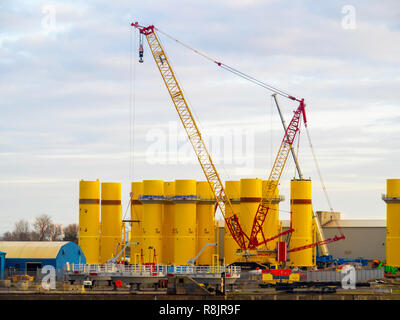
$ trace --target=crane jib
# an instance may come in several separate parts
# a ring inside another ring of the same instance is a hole
[[[259,206],[256,212],[250,237],[246,235],[241,226],[238,218],[228,197],[226,196],[222,182],[216,169],[185,98],[162,46],[155,32],[156,28],[152,25],[147,27],[142,26],[135,22],[130,25],[139,29],[141,34],[145,35],[154,59],[170,95],[173,103],[190,141],[200,164],[205,175],[230,232],[232,236],[242,250],[247,250],[247,248],[254,248],[266,242],[293,231],[292,229],[288,230],[269,239],[265,239],[262,229],[262,226],[272,200],[272,196],[279,181],[286,163],[287,158],[294,140],[299,129],[301,113],[305,122],[306,123],[304,99],[299,100],[291,96],[287,96],[291,99],[300,103],[286,131],[272,169],[268,180],[275,182],[275,187],[267,191],[267,202],[262,201]],[[258,243],[257,238],[260,231],[263,237],[263,242]],[[246,240],[247,238],[249,246],[247,246]]]

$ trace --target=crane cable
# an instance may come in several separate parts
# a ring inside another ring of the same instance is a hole
[[[321,185],[325,195],[327,201],[331,212],[333,212],[334,211],[327,192],[325,185],[319,166],[314,150],[314,148],[312,144],[310,134],[307,126],[306,128],[307,136],[309,144],[312,154],[315,164],[320,181]]]
[[[230,66],[218,61],[199,51],[186,44],[163,31],[157,28],[154,28],[159,32],[163,34],[167,37],[179,44],[199,55],[208,60],[216,64],[226,70],[234,74],[255,84],[273,92],[279,95],[292,100],[296,100],[294,96],[282,90],[272,86],[238,70]],[[330,208],[331,212],[333,212],[333,210],[322,176],[314,150],[308,128],[306,125],[306,130],[309,143],[317,170],[319,177],[321,185]]]
[[[183,46],[188,49],[208,60],[216,64],[222,68],[253,83],[264,88],[284,97],[293,100],[294,96],[282,90],[272,86],[238,70],[230,66],[216,60],[197,50],[184,43],[168,34],[164,32],[157,28],[153,28],[159,32],[163,34],[167,37]]]
[[[131,32],[129,33],[130,41],[130,61],[129,84],[129,180],[133,182],[134,162],[134,156],[133,158],[134,150],[134,131],[135,109],[135,97],[136,99],[135,90],[135,85],[136,71],[135,64],[133,58],[134,49],[136,49],[136,30],[132,30],[130,27]],[[129,197],[129,202],[127,206],[124,214],[122,220],[125,220],[127,214],[132,202],[133,194],[131,193]]]

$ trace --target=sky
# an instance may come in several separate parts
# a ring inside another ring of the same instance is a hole
[[[305,101],[309,132],[331,206],[346,219],[385,219],[386,211],[381,195],[386,192],[386,178],[399,178],[400,148],[400,4],[397,0],[370,1],[261,1],[257,0],[189,1],[17,1],[0,1],[0,234],[13,229],[15,221],[25,219],[32,223],[37,215],[48,214],[58,224],[78,223],[78,203],[79,179],[122,183],[123,217],[129,217],[128,206],[130,181],[190,179],[205,180],[146,43],[144,43],[144,63],[138,63],[139,34],[129,24],[136,21],[143,25],[151,25],[211,57]],[[271,92],[222,69],[160,33],[161,40],[223,181],[245,178],[267,179],[284,133]],[[303,124],[295,144],[303,174],[312,181],[314,211],[331,209],[323,190]],[[290,180],[296,175],[293,160],[289,157],[279,185],[280,192],[286,199],[281,205],[281,219],[289,219]],[[283,97],[278,97],[285,120],[289,123],[297,104]]]

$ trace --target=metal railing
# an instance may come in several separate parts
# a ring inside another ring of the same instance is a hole
[[[90,275],[107,274],[139,275],[144,276],[148,275],[151,276],[182,275],[199,275],[203,274],[220,275],[221,273],[225,273],[231,276],[239,276],[241,271],[240,266],[193,266],[171,265],[171,266],[155,264],[134,265],[112,264],[72,264],[66,266],[64,270],[65,274],[86,274]]]

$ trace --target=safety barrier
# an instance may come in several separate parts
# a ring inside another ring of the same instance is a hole
[[[175,265],[169,266],[149,263],[149,264],[132,265],[114,264],[73,264],[66,266],[65,273],[74,274],[87,274],[93,276],[103,274],[118,274],[129,275],[152,276],[183,275],[199,275],[203,274],[220,275],[224,272],[227,276],[238,277],[242,269],[238,266],[189,266]]]

